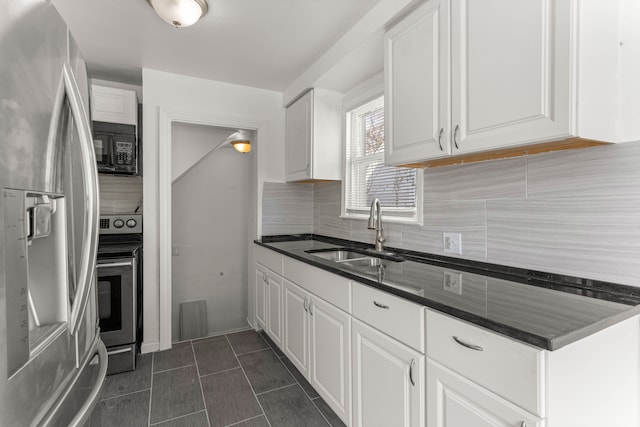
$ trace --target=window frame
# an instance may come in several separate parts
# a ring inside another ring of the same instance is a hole
[[[384,83],[381,74],[358,86],[345,95],[343,106],[343,128],[342,132],[343,144],[343,165],[344,178],[342,182],[341,207],[340,219],[369,220],[369,207],[359,209],[347,208],[347,201],[351,176],[351,170],[352,160],[347,158],[347,127],[348,114],[381,96],[384,96]],[[423,169],[416,169],[416,192],[415,196],[416,204],[415,209],[398,208],[382,206],[383,221],[389,223],[423,225]],[[367,157],[380,156],[384,165],[384,153],[371,155]],[[357,163],[365,162],[358,158]]]

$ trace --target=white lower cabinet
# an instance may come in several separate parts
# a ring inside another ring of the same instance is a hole
[[[350,376],[351,372],[350,367],[351,356],[350,352],[351,328],[350,315],[319,298],[312,298],[309,303],[310,349],[310,371],[309,380],[311,384],[333,410],[345,423],[349,425],[351,415]]]
[[[266,305],[267,297],[266,299],[267,275],[266,268],[256,263],[255,276],[255,317],[258,324],[262,329],[266,329]]]
[[[284,336],[282,349],[285,354],[331,408],[345,423],[349,425],[350,413],[350,315],[305,290],[284,278],[283,285]]]
[[[256,321],[265,331],[269,336],[278,346],[282,347],[282,333],[283,329],[282,324],[282,277],[260,264],[256,263],[255,278],[255,313]]]
[[[273,341],[280,347],[282,347],[282,292],[283,280],[280,276],[273,274],[268,274],[267,287],[266,285],[267,295],[267,323],[266,332]]]
[[[425,356],[418,352],[353,318],[352,322],[353,418],[353,425],[358,427],[373,426],[425,426],[425,399],[424,370]]]
[[[308,313],[309,293],[286,279],[283,280],[283,316],[284,320],[283,324],[284,328],[283,352],[302,374],[308,378],[310,360],[309,353],[309,317]]]
[[[544,427],[545,421],[540,419],[461,376],[431,360],[427,358],[427,425],[431,427]]]

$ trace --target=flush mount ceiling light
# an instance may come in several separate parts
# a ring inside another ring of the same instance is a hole
[[[194,24],[208,12],[208,5],[206,0],[146,0],[149,4],[164,21],[176,27],[186,27]]]

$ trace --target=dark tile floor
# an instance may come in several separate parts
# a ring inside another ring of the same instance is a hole
[[[342,422],[282,353],[265,334],[250,330],[226,335],[177,343],[171,350],[139,356],[137,370],[130,372],[108,376],[101,396],[88,425],[92,427],[146,427],[151,426],[174,427],[221,427],[225,426],[254,427],[345,426]]]

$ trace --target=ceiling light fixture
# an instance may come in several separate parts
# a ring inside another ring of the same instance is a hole
[[[230,145],[238,152],[243,153],[249,153],[251,150],[251,143],[250,138],[247,131],[242,130],[238,130],[232,134],[223,141],[209,153],[212,153],[225,146]]]
[[[176,27],[186,27],[194,24],[208,12],[208,5],[206,0],[146,0],[149,4],[164,21]]]

